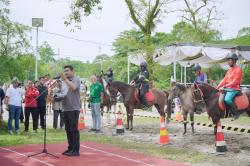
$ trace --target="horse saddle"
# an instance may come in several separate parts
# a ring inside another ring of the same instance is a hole
[[[237,107],[238,110],[243,110],[249,107],[249,100],[246,94],[245,93],[241,93],[239,94],[234,98],[234,102]],[[219,102],[218,100],[219,107],[221,110],[225,110],[226,109],[224,101],[225,95],[225,93],[221,93],[220,91],[219,98]]]
[[[153,93],[150,89],[145,95],[147,102],[153,102],[155,98]],[[139,95],[137,90],[135,90],[134,95],[135,99],[139,102],[140,102]]]

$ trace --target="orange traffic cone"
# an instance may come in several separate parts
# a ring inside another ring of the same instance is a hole
[[[216,141],[216,153],[219,154],[225,154],[227,150],[226,143],[224,139],[224,135],[222,131],[222,128],[220,120],[217,124],[217,128]]]
[[[169,143],[169,139],[168,132],[166,126],[165,119],[166,118],[162,117],[160,119],[160,142],[158,142],[162,145],[165,145]]]
[[[78,125],[78,130],[82,130],[85,129],[84,115],[84,113],[82,112],[84,112],[82,108],[80,111],[80,113]]]
[[[178,122],[183,121],[183,117],[179,106],[176,106],[179,108],[176,109],[176,113],[175,117],[176,121],[180,121]]]
[[[116,134],[123,134],[125,132],[124,129],[124,128],[122,120],[122,114],[120,110],[118,112],[117,119],[116,130]]]

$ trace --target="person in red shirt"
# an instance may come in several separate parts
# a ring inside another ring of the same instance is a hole
[[[235,120],[239,118],[239,113],[236,106],[233,101],[236,95],[238,95],[240,92],[240,84],[242,77],[242,69],[238,66],[236,64],[238,57],[237,55],[233,53],[234,54],[229,55],[227,59],[228,59],[228,64],[230,67],[230,68],[227,72],[224,78],[219,84],[217,87],[218,90],[224,90],[226,93],[224,100],[224,101],[230,108],[232,115],[233,113],[233,119],[231,120]]]
[[[29,128],[29,118],[30,114],[32,115],[33,123],[33,129],[36,133],[37,131],[38,125],[37,120],[38,122],[38,114],[36,108],[37,110],[37,97],[39,96],[39,92],[37,88],[36,89],[33,82],[29,80],[27,84],[27,86],[25,92],[25,132],[28,132]]]

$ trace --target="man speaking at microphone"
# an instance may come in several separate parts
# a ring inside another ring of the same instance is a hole
[[[65,95],[63,99],[64,116],[65,120],[65,128],[67,136],[68,144],[68,149],[64,152],[61,154],[68,156],[79,156],[80,141],[80,137],[78,127],[78,121],[80,110],[80,82],[79,78],[75,77],[74,74],[74,70],[72,66],[68,65],[64,67],[64,72],[60,73],[60,76],[63,81],[64,86],[62,87],[66,86],[63,89]]]

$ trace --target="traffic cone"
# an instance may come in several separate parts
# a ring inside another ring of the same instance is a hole
[[[176,111],[175,109],[176,113],[175,117],[176,121],[180,121],[179,122],[183,120],[183,117],[179,106],[176,106]]]
[[[82,130],[85,129],[84,115],[84,112],[82,108],[80,111],[80,115],[78,125],[78,130]]]
[[[160,119],[160,139],[159,143],[162,145],[165,145],[169,143],[169,139],[168,132],[166,126],[165,119],[166,118],[162,117]]]
[[[122,114],[120,110],[118,112],[117,119],[116,130],[116,134],[123,134],[125,132],[124,129],[124,128],[122,120]]]
[[[222,128],[220,120],[217,124],[217,128],[216,141],[216,153],[220,155],[221,154],[225,154],[227,150],[226,143],[224,139],[224,135],[222,131]]]

